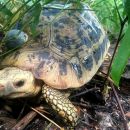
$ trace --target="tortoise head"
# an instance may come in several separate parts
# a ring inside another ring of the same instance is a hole
[[[35,83],[35,79],[33,75],[30,71],[26,71],[13,67],[8,67],[2,70],[0,70],[0,97],[5,98],[12,98],[29,97],[34,96],[39,92],[41,87],[39,86]]]

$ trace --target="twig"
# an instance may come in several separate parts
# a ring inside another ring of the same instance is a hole
[[[122,23],[122,19],[119,11],[117,5],[116,0],[114,0],[115,5],[117,13],[118,13],[119,21],[120,19],[120,25]]]
[[[106,73],[106,78],[104,82],[104,86],[105,85],[110,73],[111,67],[116,53],[119,43],[121,39],[123,29],[125,24],[128,19],[128,17],[126,17],[121,24],[121,26],[118,38],[116,44],[112,57],[111,61],[110,62],[110,66],[109,64],[107,75]]]
[[[108,78],[109,81],[112,89],[117,101],[119,107],[124,121],[124,126],[126,130],[130,130],[128,128],[127,122],[124,111],[122,107],[117,93],[115,89],[115,87],[113,83],[112,79]]]
[[[114,0],[114,1],[118,15],[120,22],[120,27],[121,25],[120,30],[116,44],[112,57],[111,61],[110,62],[110,66],[109,64],[107,75],[106,73],[106,78],[104,82],[104,86],[105,85],[110,73],[112,64],[117,50],[119,44],[121,39],[122,39],[124,35],[122,36],[123,29],[125,24],[128,20],[128,15],[123,21],[122,19],[119,11],[117,5],[116,1]]]
[[[76,102],[71,102],[75,105],[80,106],[86,108],[90,108],[90,105],[84,104],[86,103]]]
[[[89,92],[99,90],[99,88],[90,88],[92,89],[88,89],[82,92],[69,97],[70,98],[71,98],[75,97],[80,96]]]
[[[30,112],[19,121],[11,130],[23,130],[34,118],[35,116],[36,118],[37,112],[35,112],[34,110]],[[40,107],[42,106],[34,108],[32,109],[34,109],[38,111],[41,111],[46,113],[49,114],[49,113],[45,111]],[[27,104],[25,104],[24,106],[25,108],[25,105],[29,107],[31,110],[32,108],[33,107],[31,107]],[[20,113],[22,113],[24,111],[22,110]],[[22,114],[20,114],[20,115],[21,115]],[[19,118],[20,118],[20,117],[19,116]]]
[[[24,111],[27,104],[27,102],[25,102],[21,111],[20,112],[20,113],[17,119],[18,121],[20,119]]]
[[[38,114],[34,111],[32,111],[30,112],[19,121],[11,130],[22,130],[33,120],[31,119],[35,119],[33,118]]]
[[[98,71],[105,76],[108,75],[106,73],[101,70]],[[99,76],[101,76],[100,73]],[[98,74],[97,73],[97,75],[98,75]]]
[[[65,129],[61,127],[53,121],[47,117],[37,110],[35,108],[31,107],[30,106],[31,109],[46,119],[52,123],[56,126],[61,130],[63,130]]]

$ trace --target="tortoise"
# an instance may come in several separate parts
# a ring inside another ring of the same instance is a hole
[[[41,91],[47,103],[51,105],[54,110],[67,122],[74,126],[78,122],[79,116],[76,108],[66,96],[63,92],[63,90],[74,89],[79,88],[91,80],[101,65],[108,50],[110,44],[107,35],[98,19],[94,13],[88,5],[82,5],[82,9],[76,9],[76,4],[72,3],[63,10],[64,4],[66,4],[62,1],[55,1],[45,6],[41,12],[39,18],[39,22],[36,28],[37,36],[31,44],[26,44],[12,53],[6,56],[1,62],[1,66],[4,68],[0,70],[0,97],[5,98],[13,98],[28,97],[32,97],[36,95]],[[43,81],[43,85],[38,81]],[[57,8],[54,7],[56,4]]]

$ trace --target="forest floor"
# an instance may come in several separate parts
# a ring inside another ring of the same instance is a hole
[[[76,127],[75,128],[71,128],[64,123],[63,122],[61,118],[57,116],[47,104],[43,101],[39,100],[39,97],[29,100],[31,99],[25,100],[6,100],[0,99],[0,130],[57,130],[61,129],[59,128],[53,123],[52,124],[53,121],[63,129],[66,130],[74,129],[75,130],[126,130],[130,129],[130,93],[130,62],[129,62],[121,79],[120,86],[120,90],[115,87],[116,93],[118,96],[120,105],[122,106],[124,114],[122,114],[122,113],[119,106],[117,102],[117,99],[109,82],[105,82],[108,84],[104,85],[105,76],[104,73],[107,73],[108,67],[110,62],[110,58],[106,58],[106,59],[101,67],[97,73],[89,83],[88,83],[83,87],[81,89],[72,91],[71,96],[70,94],[70,99],[77,108],[80,114],[80,119]],[[39,111],[51,119],[51,122],[47,120],[37,112],[35,111]],[[113,50],[114,46],[112,45],[109,52],[112,55]],[[122,117],[125,116],[124,118]]]

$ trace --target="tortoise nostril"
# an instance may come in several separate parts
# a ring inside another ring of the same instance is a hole
[[[1,91],[4,87],[5,86],[0,84],[0,89]]]

